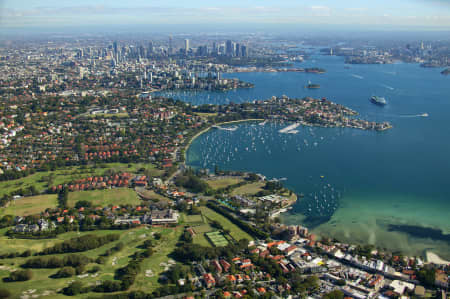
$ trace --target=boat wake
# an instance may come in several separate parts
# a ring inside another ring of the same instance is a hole
[[[351,76],[359,79],[364,79],[364,77],[356,74],[351,74]]]
[[[424,114],[410,115],[400,115],[400,117],[405,118],[410,118],[423,117],[427,117],[430,115],[427,113],[422,113]]]
[[[394,88],[390,86],[383,84],[380,85],[390,90],[394,90]]]

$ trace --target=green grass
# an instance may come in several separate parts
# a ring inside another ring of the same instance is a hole
[[[228,187],[228,186],[236,184],[242,181],[244,181],[243,180],[239,178],[227,177],[227,178],[211,180],[207,180],[206,182],[211,188],[216,190],[217,189]]]
[[[212,244],[216,247],[222,247],[228,245],[228,242],[222,234],[218,231],[214,231],[214,232],[205,233],[206,236]]]
[[[106,230],[102,230],[86,232],[68,232],[63,234],[59,234],[56,238],[50,239],[35,240],[29,239],[11,239],[4,235],[8,228],[5,228],[0,230],[0,254],[15,252],[22,252],[28,249],[35,251],[40,251],[45,248],[52,246],[57,243],[76,237],[82,236],[88,234],[103,235],[113,233],[119,233],[123,231],[113,230],[110,231]]]
[[[3,236],[0,239],[1,248],[0,249],[2,253],[15,251],[20,252],[26,249],[32,249],[37,251],[68,239],[88,234],[102,235],[111,233],[120,235],[120,240],[110,243],[98,248],[81,253],[94,259],[105,252],[108,249],[113,247],[119,242],[123,243],[124,247],[121,251],[117,252],[106,258],[106,262],[101,265],[93,263],[86,266],[87,271],[95,265],[101,267],[97,277],[91,277],[79,278],[75,276],[70,278],[54,279],[48,277],[56,273],[59,269],[32,269],[33,275],[32,280],[24,282],[4,283],[0,282],[5,287],[13,294],[12,298],[17,298],[21,296],[24,291],[32,289],[37,290],[32,294],[37,294],[41,295],[46,291],[51,291],[49,298],[68,298],[56,293],[57,290],[67,286],[71,280],[81,281],[84,285],[93,284],[99,280],[112,280],[117,269],[123,267],[131,260],[131,256],[134,252],[143,250],[138,247],[146,240],[151,238],[151,232],[158,232],[162,234],[161,240],[156,241],[155,252],[153,256],[145,260],[142,269],[136,280],[136,285],[131,288],[138,288],[147,291],[151,291],[158,286],[157,280],[159,275],[165,269],[158,264],[169,261],[168,256],[174,249],[183,228],[161,228],[139,227],[131,230],[123,231],[114,230],[110,231],[105,230],[79,233],[75,232],[71,232],[59,235],[57,239],[49,240],[10,240]],[[21,264],[26,260],[26,258],[0,259],[0,279],[9,276],[10,271],[18,269]],[[156,274],[152,278],[145,277],[145,270],[150,269]],[[99,295],[94,293],[88,293],[80,297],[86,297]],[[6,230],[0,230],[1,234]],[[60,254],[57,256],[64,256],[64,254]],[[112,261],[116,261],[114,265]]]
[[[232,196],[239,195],[253,195],[260,191],[262,191],[265,184],[266,183],[260,182],[254,182],[256,183],[247,184],[238,188],[234,189],[231,193]]]
[[[140,290],[145,292],[150,293],[155,290],[159,286],[158,279],[160,274],[165,271],[165,267],[160,265],[162,263],[167,263],[170,259],[169,255],[172,253],[175,248],[180,236],[183,231],[183,227],[178,227],[176,228],[152,228],[153,231],[157,231],[161,233],[163,237],[159,241],[157,246],[154,247],[155,253],[149,258],[145,259],[141,267],[142,271],[137,275],[135,282],[131,288],[133,290]],[[152,270],[154,277],[146,277],[145,272],[147,270]]]
[[[41,212],[45,211],[46,208],[57,208],[57,195],[53,194],[48,194],[46,195],[42,195],[29,197],[25,197],[15,200],[8,203],[7,207],[0,208],[0,215],[5,215],[24,216],[38,214]]]
[[[185,223],[192,225],[199,224],[200,224],[204,223],[204,219],[203,219],[202,215],[184,215],[184,219]]]
[[[137,191],[145,197],[151,200],[163,201],[168,202],[172,202],[172,200],[164,196],[154,192],[153,190],[148,190],[141,188],[137,190]]]
[[[8,239],[2,235],[0,238],[1,250],[2,253],[9,252],[21,252],[28,249],[39,251],[44,248],[49,247],[68,239],[88,234],[100,235],[111,234],[119,234],[122,238],[118,241],[109,243],[99,248],[80,253],[95,259],[107,249],[113,247],[118,242],[122,242],[130,247],[141,241],[140,239],[133,243],[127,234],[127,231],[122,231],[112,230],[114,231],[100,230],[102,231],[80,232],[71,232],[59,235],[56,239],[40,240]],[[4,284],[13,295],[13,298],[17,298],[22,295],[22,292],[29,290],[37,290],[32,294],[42,294],[46,291],[51,291],[50,297],[60,296],[56,294],[57,290],[62,288],[68,285],[71,280],[79,280],[86,284],[93,283],[105,274],[111,276],[114,272],[113,268],[107,267],[108,263],[104,265],[100,265],[101,269],[99,277],[93,277],[79,278],[75,277],[60,279],[51,279],[50,276],[56,273],[60,269],[30,269],[33,273],[33,277],[30,281],[22,282],[17,282]],[[20,269],[20,265],[24,263],[28,258],[16,258],[12,259],[6,259],[0,260],[1,265],[0,268],[0,279],[9,276],[10,271]],[[126,248],[120,252],[128,251],[127,256],[132,248]],[[85,269],[89,269],[96,264],[88,264]],[[56,256],[64,256],[64,254],[60,254]]]
[[[194,230],[196,234],[201,234],[209,232],[213,231],[212,230],[211,226],[208,224],[204,224],[202,225],[201,225],[193,227]]]
[[[126,112],[121,112],[123,113],[107,113],[89,114],[85,116],[88,118],[110,118],[114,117],[121,118],[125,118],[129,116],[130,115]]]
[[[242,230],[237,226],[228,220],[228,219],[212,210],[206,207],[202,207],[200,208],[204,216],[209,219],[218,221],[223,227],[225,230],[229,230],[230,231],[230,235],[236,240],[244,239],[253,240],[253,238],[248,234]]]
[[[123,172],[137,173],[142,168],[148,169],[148,174],[152,176],[160,176],[164,171],[156,169],[155,164],[145,163],[124,164],[122,163],[107,163],[105,164],[86,166],[78,166],[68,167],[54,171],[42,172],[38,172],[32,175],[20,179],[0,182],[0,197],[19,189],[25,189],[31,186],[35,186],[37,190],[41,192],[47,189],[49,186],[48,182],[50,181],[50,186],[61,184],[80,179],[86,178],[90,176],[94,176],[103,175],[108,170],[112,170],[116,172],[122,171]],[[50,176],[53,179],[49,179]]]
[[[198,116],[208,118],[206,117],[215,116],[219,113],[215,112],[217,113],[210,113],[198,112],[193,113]]]
[[[119,205],[123,205],[127,204],[134,205],[140,205],[140,200],[135,191],[129,188],[116,188],[114,189],[96,190],[84,191],[70,192],[69,195],[68,206],[73,207],[77,201],[84,200],[90,201],[95,206],[100,205],[98,206]]]

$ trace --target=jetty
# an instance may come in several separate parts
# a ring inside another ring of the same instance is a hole
[[[293,134],[298,133],[298,130],[294,130],[301,125],[299,124],[301,123],[295,123],[291,125],[280,130],[279,129],[279,133],[284,133]]]

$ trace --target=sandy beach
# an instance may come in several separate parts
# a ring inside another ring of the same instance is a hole
[[[433,263],[437,265],[450,265],[450,262],[442,259],[436,254],[430,251],[426,251],[426,259],[428,263]]]

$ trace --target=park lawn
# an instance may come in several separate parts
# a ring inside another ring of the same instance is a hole
[[[146,198],[153,200],[161,201],[172,202],[172,200],[164,196],[157,193],[152,190],[147,190],[142,188],[138,190],[139,193]]]
[[[197,234],[197,235],[193,237],[193,243],[204,247],[212,247],[211,241],[210,243],[204,233],[201,234]]]
[[[150,294],[152,292],[159,287],[158,279],[161,273],[165,271],[165,267],[159,264],[166,263],[171,259],[169,255],[174,251],[184,228],[180,226],[175,228],[165,228],[155,227],[151,228],[152,231],[161,233],[162,237],[154,248],[154,254],[150,257],[144,260],[141,267],[141,272],[137,276],[135,282],[131,288],[131,290],[140,290]],[[148,278],[145,274],[146,270],[152,270],[153,276]]]
[[[185,224],[194,225],[202,224],[204,223],[204,219],[203,219],[202,215],[189,215],[183,214],[183,216]]]
[[[124,205],[128,204],[133,205],[140,205],[140,200],[138,196],[134,190],[129,188],[112,188],[114,189],[96,190],[69,192],[68,207],[74,207],[77,201],[84,200],[91,202],[95,206],[102,206],[104,207],[110,205]]]
[[[218,113],[217,112],[213,113],[197,112],[193,113],[198,116],[206,118],[212,116],[217,116]]]
[[[38,214],[48,208],[56,208],[58,203],[57,200],[57,195],[53,194],[45,194],[47,195],[42,195],[27,197],[23,197],[19,199],[12,201],[8,203],[7,207],[0,208],[0,216],[5,215],[24,216]]]
[[[104,113],[92,114],[84,115],[88,118],[114,118],[112,117],[123,118],[127,117],[130,115],[126,112],[121,112],[123,113]]]
[[[196,244],[207,247],[211,247],[212,246],[211,244],[206,237],[205,234],[206,233],[213,231],[212,227],[208,224],[202,224],[204,225],[194,226],[193,229],[196,234],[193,238],[193,243]]]
[[[242,182],[243,180],[239,178],[229,177],[226,178],[210,180],[206,180],[206,182],[211,188],[216,190],[217,189],[223,188]]]
[[[265,185],[265,183],[261,182],[254,182],[256,183],[247,184],[238,188],[234,189],[231,193],[232,196],[239,195],[253,195],[263,190],[263,188]]]
[[[107,163],[103,164],[99,164],[90,166],[75,166],[67,167],[53,171],[41,172],[37,172],[26,177],[14,180],[2,181],[0,183],[0,197],[19,189],[24,189],[33,186],[40,192],[45,191],[48,187],[49,177],[51,177],[51,186],[70,182],[76,180],[86,178],[90,176],[99,176],[104,174],[108,170],[112,170],[116,172],[125,172],[136,173],[142,168],[146,169],[149,175],[154,176],[158,176],[162,175],[163,171],[156,168],[155,164],[147,163],[134,163],[130,164],[118,163]]]
[[[247,239],[250,241],[254,239],[247,233],[242,230],[228,219],[212,210],[207,207],[203,206],[204,207],[200,207],[202,213],[207,219],[214,220],[218,221],[223,227],[225,230],[229,230],[231,235],[234,239],[238,241],[241,239]]]

